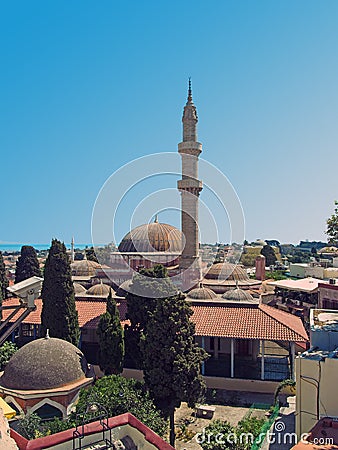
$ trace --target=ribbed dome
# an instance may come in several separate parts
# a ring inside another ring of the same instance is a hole
[[[217,296],[211,289],[203,287],[200,287],[193,289],[187,294],[187,298],[199,300],[211,300],[217,298]]]
[[[206,280],[207,279],[230,280],[239,281],[243,281],[250,280],[245,270],[241,267],[235,264],[225,262],[223,263],[219,263],[213,264],[209,270],[205,275]]]
[[[235,302],[255,303],[259,302],[255,299],[253,297],[250,293],[244,290],[238,288],[227,291],[221,297],[225,300]]]
[[[97,262],[85,259],[78,261],[74,261],[71,265],[71,269],[73,277],[74,276],[94,276],[97,269],[101,267]]]
[[[74,287],[75,294],[78,295],[86,293],[86,290],[84,286],[83,286],[79,283],[73,283]]]
[[[132,279],[128,280],[126,280],[120,284],[120,285],[116,290],[116,295],[121,297],[125,297],[130,291],[130,288],[132,283]]]
[[[103,283],[99,283],[90,287],[87,291],[87,295],[103,296],[107,297],[109,295],[109,291],[113,293],[111,287],[108,285]]]
[[[182,249],[182,234],[180,230],[168,224],[160,223],[156,222],[139,226],[134,229],[125,236],[119,245],[118,250],[123,253],[126,252],[136,252],[140,253],[155,252],[172,252],[181,253]]]
[[[0,385],[6,388],[20,390],[40,390],[56,388],[72,383],[85,378],[88,371],[88,366],[85,358],[82,352],[76,347],[70,343],[61,339],[53,338],[43,338],[31,342],[25,345],[14,354],[6,366],[3,374],[0,379]]]

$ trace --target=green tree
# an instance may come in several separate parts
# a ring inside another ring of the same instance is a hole
[[[18,347],[14,343],[7,341],[0,347],[0,370],[3,370],[10,359],[18,349]]]
[[[8,297],[7,296],[7,288],[9,284],[9,282],[6,274],[6,270],[3,258],[2,252],[0,250],[0,306],[2,306],[3,300]],[[0,321],[2,318],[2,310],[0,310]]]
[[[227,439],[231,436],[234,436],[235,428],[231,426],[229,422],[217,419],[211,422],[203,431],[203,432],[198,434],[196,438],[203,450],[235,450],[236,446],[235,439]]]
[[[79,400],[76,407],[76,415],[78,416],[86,412],[90,404],[97,403],[105,408],[110,417],[122,414],[128,412],[132,414],[159,435],[163,437],[167,431],[167,422],[161,415],[160,411],[155,407],[154,403],[144,385],[144,383],[133,379],[126,379],[119,375],[113,375],[100,378],[92,388],[81,390]]]
[[[7,297],[7,288],[9,285],[9,281],[7,277],[6,270],[5,266],[2,252],[0,250],[0,290],[2,295],[2,299],[6,299]]]
[[[121,327],[119,312],[115,301],[112,297],[112,295],[110,291],[107,301],[107,311],[100,318],[97,331],[99,338],[100,351],[99,354],[99,364],[101,369],[106,375],[117,374],[121,373],[123,369],[124,351],[124,339],[122,325]]]
[[[264,245],[260,253],[266,258],[266,266],[270,266],[275,264],[277,260],[275,253],[273,249],[270,245]]]
[[[145,383],[154,399],[156,405],[160,408],[164,415],[170,419],[170,443],[173,447],[175,440],[174,421],[175,409],[179,407],[182,401],[186,401],[191,408],[199,401],[201,401],[205,392],[205,384],[200,371],[201,365],[208,357],[207,353],[194,342],[195,324],[189,319],[193,313],[183,294],[179,293],[173,296],[159,299],[153,312],[149,312],[146,331],[141,338],[141,350],[144,361],[143,367]]]
[[[86,259],[92,261],[99,263],[97,262],[99,262],[95,251],[93,247],[89,247],[91,248],[86,248],[85,251]]]
[[[41,277],[41,272],[35,249],[31,246],[22,246],[21,251],[20,257],[19,257],[16,265],[15,280],[15,284],[22,281],[33,276]]]
[[[166,269],[161,265],[155,265],[153,268],[140,270],[140,274],[135,274],[133,281],[130,287],[130,292],[126,295],[127,303],[127,317],[131,324],[125,326],[125,337],[126,355],[134,367],[141,369],[143,360],[140,348],[140,341],[141,337],[146,331],[149,313],[154,310],[157,302],[157,298],[161,298],[166,295],[173,295],[176,291],[168,279]],[[161,279],[161,283],[158,283],[158,279]]]
[[[29,440],[35,439],[35,438],[43,436],[42,425],[42,421],[40,417],[35,413],[31,413],[30,415],[27,415],[20,419],[18,425],[18,432],[24,437]]]
[[[213,421],[204,429],[202,433],[197,436],[198,441],[203,450],[249,450],[256,439],[260,434],[266,419],[260,419],[256,417],[250,417],[241,420],[236,427],[231,426],[229,422],[220,420],[218,419]]]
[[[42,309],[41,318],[42,334],[45,334],[48,328],[50,331],[50,336],[63,339],[70,342],[75,345],[78,345],[80,333],[78,321],[78,315],[75,303],[75,297],[69,261],[65,245],[56,239],[53,239],[45,265],[44,278],[41,295],[42,299]]]
[[[329,244],[334,246],[338,246],[338,201],[335,201],[334,204],[335,205],[334,212],[331,216],[331,217],[327,219],[326,223],[327,223],[326,235],[328,236],[328,242]]]

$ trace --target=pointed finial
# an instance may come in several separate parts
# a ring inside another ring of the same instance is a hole
[[[192,94],[191,81],[191,77],[189,77],[188,82],[188,101],[192,101]]]
[[[154,223],[158,223],[158,214],[156,214],[154,219]]]
[[[46,333],[45,339],[49,339],[50,338],[49,333],[49,328],[48,330],[47,328]]]

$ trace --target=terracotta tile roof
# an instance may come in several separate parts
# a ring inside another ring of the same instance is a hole
[[[79,322],[80,328],[84,327],[89,328],[96,328],[99,321],[100,315],[106,312],[106,301],[97,301],[78,300],[76,303],[76,308],[78,312]],[[35,303],[37,307],[36,310],[32,311],[23,321],[23,323],[36,324],[41,324],[42,299],[37,299]],[[126,302],[121,302],[118,307],[122,324],[126,323]],[[15,298],[11,298],[4,301],[3,305],[10,306],[19,304],[19,299]],[[9,309],[3,311],[3,321],[10,315],[13,310],[7,310]],[[19,311],[10,322],[14,322],[15,319],[19,317],[21,311]]]
[[[275,340],[301,342],[308,342],[308,337],[300,318],[293,315],[266,305],[260,304],[261,305],[241,306],[213,306],[206,305],[191,306],[194,312],[192,319],[196,326],[196,335],[202,336],[231,337],[235,338]],[[77,300],[76,305],[79,317],[79,324],[81,328],[97,328],[100,315],[106,311],[106,301],[99,301]],[[42,307],[42,300],[38,299],[36,302],[37,309],[29,314],[22,323],[38,324],[42,323],[40,319]],[[122,324],[127,323],[126,318],[126,311],[127,307],[126,302],[121,302],[118,306]],[[4,305],[14,305],[19,303],[18,299],[12,298],[4,301]],[[12,310],[3,310],[3,320],[7,318]],[[17,316],[11,320],[12,323]]]
[[[241,306],[192,306],[193,312],[192,320],[196,326],[196,335],[201,336],[209,336],[235,338],[275,340],[285,341],[304,342],[308,341],[308,337],[302,323],[300,318],[290,314],[265,305],[261,305],[247,307]]]

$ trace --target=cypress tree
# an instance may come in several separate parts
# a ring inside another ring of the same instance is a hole
[[[7,287],[9,286],[9,282],[6,274],[6,270],[2,253],[0,250],[0,292],[1,290],[0,301],[2,305],[2,300],[7,298]]]
[[[76,310],[74,289],[72,281],[70,265],[65,245],[56,239],[53,239],[45,265],[44,278],[41,295],[43,303],[41,317],[42,334],[44,335],[49,328],[50,332],[50,336],[66,340],[77,346],[78,344],[80,333],[78,321],[78,314]]]
[[[207,359],[207,353],[194,342],[195,326],[190,319],[193,313],[183,294],[179,293],[173,296],[158,300],[155,310],[149,313],[147,329],[141,340],[141,350],[144,361],[143,366],[145,383],[154,399],[155,404],[160,408],[165,417],[170,417],[170,443],[173,447],[175,440],[174,423],[174,417],[175,409],[179,407],[182,401],[186,401],[191,408],[196,402],[201,401],[205,391],[205,384],[200,371],[203,361]]]
[[[99,263],[98,259],[95,252],[94,247],[89,247],[91,248],[86,248],[85,251],[86,259],[92,261]]]
[[[31,246],[22,246],[21,250],[21,254],[17,262],[16,266],[15,279],[15,284],[22,281],[33,276],[41,277],[41,273],[37,256],[36,250]]]
[[[125,326],[125,339],[126,355],[134,368],[142,369],[142,356],[140,346],[140,341],[142,336],[146,331],[149,312],[153,311],[159,298],[172,295],[177,291],[173,286],[168,277],[166,268],[161,265],[156,265],[150,269],[142,269],[139,274],[135,274],[131,285],[130,292],[126,295],[127,303],[127,318],[131,324]],[[157,279],[162,279],[160,284]]]
[[[0,287],[0,307],[2,306],[3,300],[2,290]],[[0,310],[0,320],[2,320],[2,310]]]
[[[110,291],[107,301],[107,310],[100,318],[97,331],[99,338],[100,351],[99,354],[99,366],[106,376],[107,375],[117,374],[121,373],[123,369],[124,351],[124,343],[123,330],[120,321],[119,312],[115,301],[112,296]]]
[[[268,266],[273,265],[276,263],[277,259],[275,253],[273,249],[270,245],[266,244],[268,245],[264,245],[261,251],[261,253],[266,259],[266,265]]]

